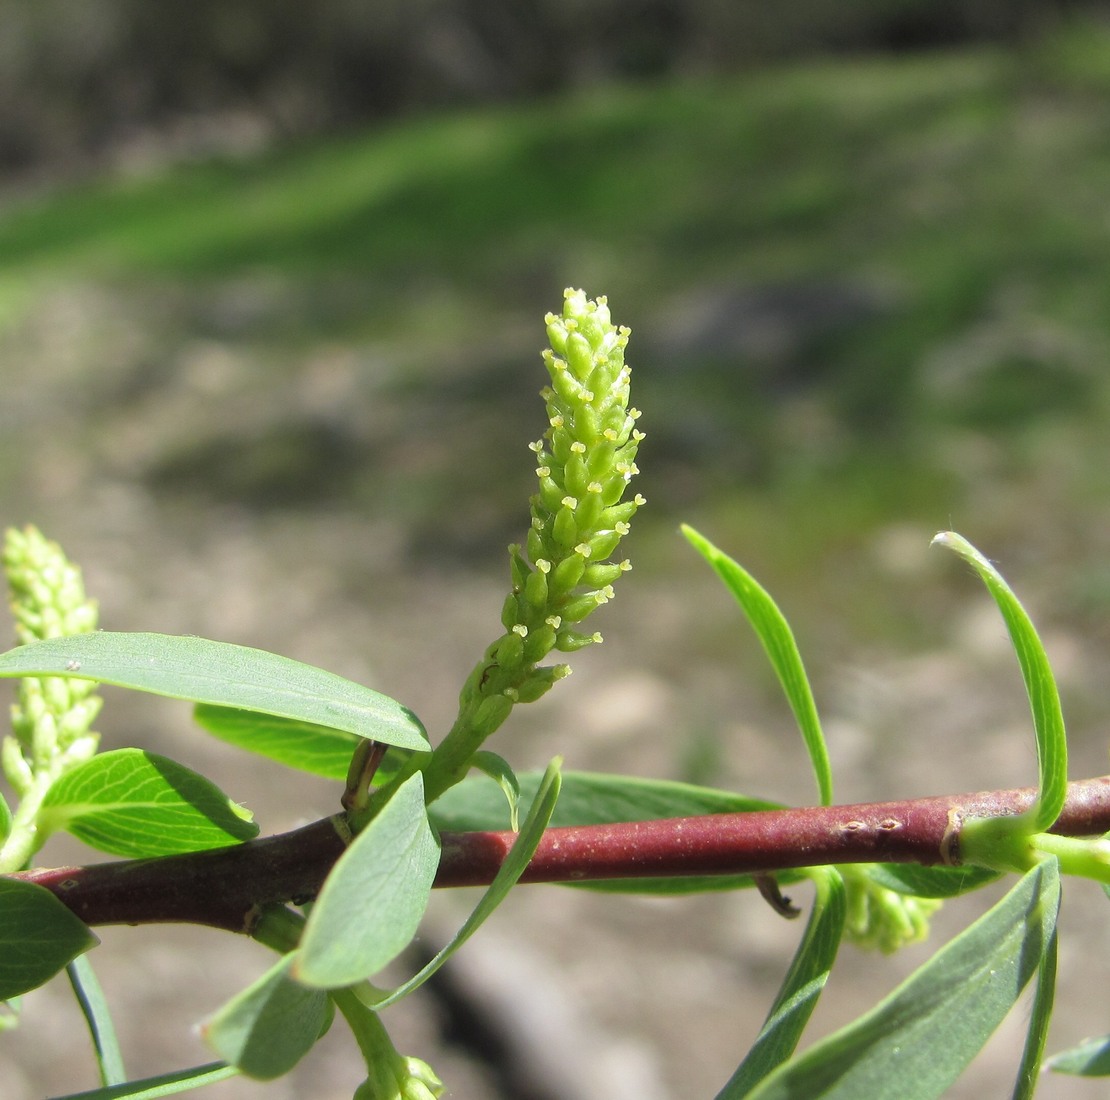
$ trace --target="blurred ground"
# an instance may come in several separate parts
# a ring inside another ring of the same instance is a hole
[[[498,628],[509,539],[521,537],[532,475],[526,443],[542,431],[542,316],[569,282],[609,295],[616,319],[634,327],[630,356],[647,436],[640,458],[645,508],[629,543],[635,567],[599,624],[607,644],[579,656],[572,680],[499,733],[495,747],[523,770],[562,753],[570,766],[693,779],[796,803],[813,800],[803,756],[770,674],[735,612],[675,531],[687,519],[739,558],[781,599],[812,669],[843,801],[1030,783],[1036,770],[1019,677],[997,618],[971,577],[927,543],[936,529],[955,526],[998,561],[1042,628],[1066,698],[1076,776],[1106,772],[1110,503],[1106,474],[1110,404],[1105,197],[1110,46],[1072,38],[1030,57],[960,53],[913,62],[830,65],[707,87],[684,85],[430,120],[335,143],[92,185],[9,208],[0,233],[0,522],[36,522],[83,564],[106,627],[192,633],[266,647],[364,681],[412,705],[434,735],[448,725],[460,681]],[[458,1100],[713,1096],[748,1046],[791,954],[798,931],[748,895],[645,902],[532,886],[519,891],[446,972],[446,993],[394,1009],[398,1043],[434,1062]],[[208,1059],[189,1027],[265,968],[265,952],[201,929],[107,929],[93,959],[120,1019],[131,1073],[147,1074]],[[183,706],[111,692],[101,725],[107,746],[139,743],[213,775],[273,833],[334,810],[339,792],[201,739]],[[52,1026],[72,1012],[58,983],[28,998],[24,1026],[0,1039],[5,1099],[22,1100],[93,1085],[91,1058]],[[1091,886],[1067,884],[1054,1050],[1110,1027],[1088,990],[1107,987],[1105,898]],[[209,1097],[349,1097],[358,1066],[339,1030],[288,1079],[264,1088],[237,1081],[208,1089]],[[861,1012],[926,956],[919,949],[887,961],[848,950],[815,1024],[825,1030]],[[952,1096],[1007,1096],[1023,1020],[1014,1020]],[[426,946],[449,936],[469,898],[436,896]],[[987,897],[949,904],[937,935],[956,932]],[[1044,1096],[1095,1097],[1100,1086],[1051,1079]]]

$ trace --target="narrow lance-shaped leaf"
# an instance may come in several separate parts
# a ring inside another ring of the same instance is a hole
[[[504,794],[509,811],[509,828],[515,832],[519,829],[520,790],[519,779],[507,761],[499,755],[487,750],[479,750],[472,759],[473,766],[498,784]]]
[[[858,1100],[862,1097],[898,1096],[899,1100],[935,1100],[942,1097],[1009,1012],[1051,944],[1059,903],[1059,875],[1055,860],[1046,860],[1027,873],[999,903],[939,951],[893,993],[868,1012],[777,1069],[749,1094],[751,1100]]]
[[[418,750],[430,748],[423,727],[410,710],[394,700],[330,672],[261,650],[196,637],[141,633],[99,632],[45,640],[13,649],[0,656],[0,677],[60,676],[80,678],[194,702],[251,710],[335,728],[393,745]]]
[[[106,999],[91,964],[85,955],[80,955],[68,964],[67,971],[72,987],[88,1026],[101,1076],[102,1083],[107,1086],[124,1083],[127,1079],[122,1054]]]
[[[925,867],[915,864],[874,864],[869,866],[869,875],[876,884],[900,893],[921,898],[940,899],[954,897],[970,892],[998,879],[1002,875],[1000,871],[970,865]]]
[[[439,847],[427,818],[422,774],[418,772],[401,784],[377,816],[360,832],[329,874],[310,914],[293,969],[293,976],[304,984],[324,988],[335,988],[356,983],[379,971],[411,941],[426,908],[439,859]]]
[[[1057,1072],[1082,1076],[1110,1076],[1110,1035],[1089,1039],[1069,1050],[1054,1056],[1047,1064],[1047,1068]]]
[[[219,1061],[112,1086],[90,1090],[55,1098],[55,1100],[159,1100],[164,1097],[178,1095],[236,1076],[240,1071]]]
[[[843,880],[835,868],[815,868],[810,872],[816,887],[814,907],[804,936],[767,1018],[752,1048],[718,1096],[718,1100],[737,1100],[748,1095],[753,1087],[792,1054],[823,990],[838,952],[846,921],[846,892]]]
[[[749,573],[691,527],[683,524],[682,533],[712,567],[738,602],[758,636],[780,681],[800,729],[810,758],[822,804],[829,805],[832,801],[832,775],[827,750],[812,692],[793,633],[786,619],[772,598]]]
[[[1040,774],[1038,798],[1033,807],[1024,816],[1023,831],[1033,833],[1047,831],[1059,815],[1067,794],[1067,747],[1065,729],[1057,686],[1044,647],[1027,613],[998,571],[974,546],[956,532],[941,532],[932,542],[952,550],[971,564],[982,580],[998,606],[1009,632],[1027,690],[1035,729]]]
[[[1054,1003],[1058,958],[1058,933],[1054,926],[1047,946],[1041,955],[1037,972],[1036,991],[1028,1025],[1026,1039],[1011,1100],[1032,1100],[1040,1077],[1042,1060]]]
[[[390,993],[370,1003],[369,1008],[379,1009],[394,1003],[421,986],[463,945],[506,897],[529,863],[543,835],[558,799],[560,786],[559,767],[562,761],[556,758],[545,772],[516,841],[508,853],[501,867],[475,908],[454,937],[417,974]]]

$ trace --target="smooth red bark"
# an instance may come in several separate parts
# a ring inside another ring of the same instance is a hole
[[[959,863],[959,825],[968,818],[1019,814],[1031,804],[1036,792],[1028,788],[877,803],[792,809],[547,829],[521,882],[579,882],[621,878],[725,875],[768,872],[824,864],[870,862]],[[341,814],[291,832],[214,850],[160,858],[27,871],[10,876],[44,885],[88,925],[169,922],[197,923],[247,933],[265,905],[314,897],[332,865],[345,849]],[[496,874],[517,835],[511,832],[443,833],[437,887],[487,885]],[[1110,775],[1069,784],[1066,805],[1052,832],[1080,836],[1110,832]]]

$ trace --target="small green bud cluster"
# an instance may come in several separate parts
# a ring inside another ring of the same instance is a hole
[[[355,1092],[353,1100],[436,1100],[444,1093],[444,1085],[428,1064],[414,1057],[395,1055],[387,1058],[376,1059],[371,1067],[371,1073]]]
[[[522,702],[542,694],[561,673],[534,667],[553,649],[567,653],[601,641],[600,633],[586,633],[581,626],[592,611],[612,598],[614,581],[631,567],[628,561],[611,561],[643,499],[640,495],[624,500],[631,479],[638,471],[634,459],[643,434],[634,426],[641,413],[628,405],[631,369],[623,361],[630,330],[613,326],[605,297],[590,301],[581,290],[566,290],[562,315],[545,317],[550,345],[543,356],[552,383],[540,393],[546,402],[549,426],[544,438],[531,445],[537,459],[538,490],[530,499],[531,523],[525,548],[510,546],[512,587],[501,617],[507,633],[491,648],[499,669],[517,669],[518,683],[508,686]],[[532,670],[522,682],[518,675],[523,669]]]
[[[885,954],[892,954],[903,947],[926,939],[929,933],[931,916],[942,906],[941,900],[903,894],[880,885],[867,874],[865,864],[840,868],[847,888],[848,909],[845,930],[848,937],[859,947],[879,950]]]
[[[12,707],[13,736],[5,738],[2,753],[4,771],[15,792],[25,795],[42,775],[56,775],[95,754],[99,735],[89,731],[102,705],[93,681],[56,677],[22,679],[17,702]],[[44,538],[33,526],[22,531],[8,530],[1,560],[7,577],[17,643],[26,644],[39,640],[94,631],[97,625],[97,604],[86,597],[79,569],[69,562],[58,545]]]

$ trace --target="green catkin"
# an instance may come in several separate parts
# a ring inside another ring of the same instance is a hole
[[[581,290],[567,289],[561,313],[545,317],[549,346],[542,355],[551,382],[541,390],[549,425],[543,438],[529,445],[536,461],[537,489],[530,501],[531,523],[524,544],[509,547],[512,590],[503,607],[501,620],[505,633],[491,644],[464,686],[456,723],[423,770],[429,801],[462,777],[484,737],[503,721],[514,702],[535,700],[570,671],[565,665],[543,666],[539,663],[554,650],[569,652],[601,642],[601,634],[584,631],[580,625],[594,609],[612,598],[614,581],[631,567],[627,561],[611,561],[637,510],[645,503],[643,496],[624,497],[637,471],[634,459],[643,434],[635,426],[640,412],[628,405],[631,370],[623,361],[630,330],[613,325],[605,297],[590,300]]]
[[[4,738],[0,759],[5,775],[20,799],[0,850],[0,873],[23,868],[44,838],[35,821],[47,789],[64,773],[94,755],[100,738],[91,728],[102,704],[94,682],[71,677],[22,678],[12,712],[12,734]],[[7,531],[0,560],[6,575],[17,643],[24,645],[40,640],[89,632],[97,628],[97,604],[86,597],[80,571],[67,560],[59,545],[44,538],[37,529],[31,528]]]

